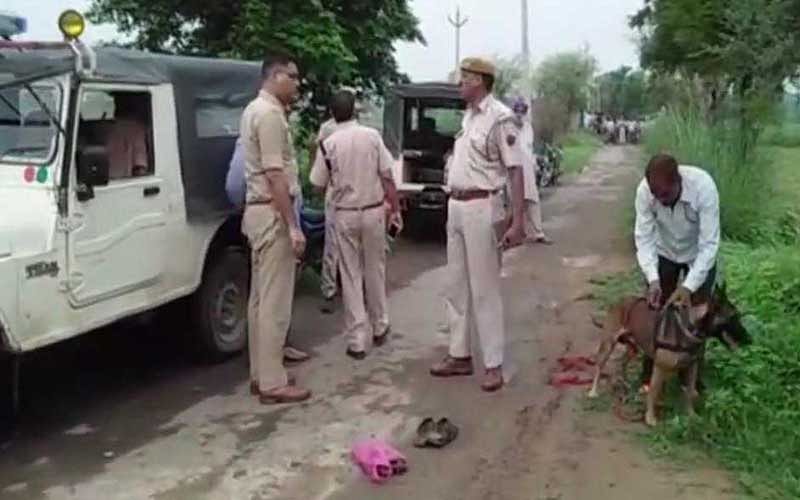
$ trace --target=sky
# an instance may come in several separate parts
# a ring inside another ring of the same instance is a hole
[[[428,45],[397,43],[397,57],[400,69],[410,75],[413,81],[444,80],[455,65],[455,40],[454,29],[448,22],[448,15],[454,16],[457,4],[468,21],[461,31],[461,57],[470,55],[511,57],[521,51],[521,0],[410,0],[412,10],[420,21],[420,26]],[[643,0],[529,0],[529,25],[531,53],[535,63],[554,53],[579,49],[586,44],[597,59],[602,73],[624,65],[638,67],[637,49],[633,33],[627,26],[627,18],[641,7]],[[70,7],[83,11],[87,10],[91,0],[2,0],[0,10],[10,11],[28,18],[28,34],[19,39],[58,39],[57,18],[60,12]],[[88,43],[119,38],[113,26],[96,26],[90,25],[84,38]]]

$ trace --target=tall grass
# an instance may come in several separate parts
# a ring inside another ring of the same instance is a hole
[[[671,110],[657,120],[654,126],[647,134],[646,145],[647,152],[651,154],[666,152],[675,156],[680,163],[701,167],[710,173],[716,182],[720,195],[720,219],[723,236],[733,240],[752,243],[761,243],[781,236],[782,213],[786,208],[777,195],[776,174],[772,159],[766,151],[760,148],[745,151],[739,145],[745,142],[740,129],[722,124],[712,126],[707,124],[697,112],[689,110]]]

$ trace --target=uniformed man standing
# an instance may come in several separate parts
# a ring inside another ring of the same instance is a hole
[[[292,200],[300,194],[295,154],[286,116],[286,108],[297,98],[299,81],[298,69],[291,57],[278,53],[264,59],[262,67],[263,84],[259,94],[246,108],[241,119],[240,135],[244,145],[245,173],[247,188],[242,230],[250,242],[252,272],[249,311],[249,331],[251,375],[251,392],[258,395],[263,404],[298,402],[310,398],[310,391],[295,386],[291,383],[282,362],[284,345],[290,324],[294,291],[296,260],[302,256],[306,241],[298,224]]]
[[[386,260],[386,226],[384,200],[388,199],[392,212],[391,223],[401,226],[397,193],[391,172],[392,158],[377,131],[361,125],[354,119],[355,97],[350,91],[340,91],[332,98],[331,109],[337,124],[335,132],[323,142],[317,153],[310,177],[312,184],[321,189],[328,187],[334,218],[344,305],[345,330],[349,338],[347,354],[354,359],[364,359],[371,339],[373,345],[381,345],[388,339],[389,327],[385,266]]]
[[[504,335],[503,309],[500,288],[500,263],[497,247],[508,248],[519,245],[524,237],[523,222],[523,154],[519,137],[520,131],[510,110],[491,95],[495,76],[493,63],[477,58],[468,58],[461,62],[460,89],[467,106],[461,130],[457,136],[448,171],[448,187],[450,192],[447,229],[448,279],[446,298],[450,336],[449,354],[444,360],[431,368],[431,374],[440,377],[472,375],[473,371],[470,344],[470,331],[478,334],[487,375],[481,387],[486,391],[494,391],[503,387]],[[505,194],[510,195],[513,217],[507,217]],[[507,176],[511,176],[509,194],[506,188]]]
[[[326,190],[325,197],[325,232],[324,247],[320,283],[321,292],[325,301],[321,311],[328,314],[333,312],[333,301],[337,293],[338,253],[338,247],[336,243],[336,235],[334,225],[334,214],[330,198],[331,190]],[[336,129],[337,124],[334,118],[330,118],[321,124],[316,138],[315,146],[329,137]],[[317,147],[313,147],[312,152],[316,151]]]

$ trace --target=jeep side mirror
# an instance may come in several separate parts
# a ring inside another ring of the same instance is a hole
[[[106,147],[102,146],[87,146],[82,148],[78,155],[77,166],[77,173],[78,187],[77,194],[79,201],[86,201],[94,197],[93,187],[107,185],[109,181],[109,157]]]

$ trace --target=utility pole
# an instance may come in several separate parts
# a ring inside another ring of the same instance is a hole
[[[522,43],[521,43],[523,62],[523,70],[525,85],[527,87],[531,77],[530,56],[529,21],[528,0],[521,0],[521,16],[522,24],[521,29]],[[531,88],[526,88],[528,94],[532,93]],[[526,97],[530,99],[530,95]]]
[[[525,59],[527,65],[530,57],[529,34],[528,4],[528,0],[521,0],[521,7],[522,29],[522,54]]]
[[[460,6],[457,6],[456,14],[455,19],[448,15],[448,20],[451,25],[455,28],[455,70],[457,75],[460,61],[460,32],[462,27],[468,22],[469,18],[467,17],[462,17],[460,11]]]

